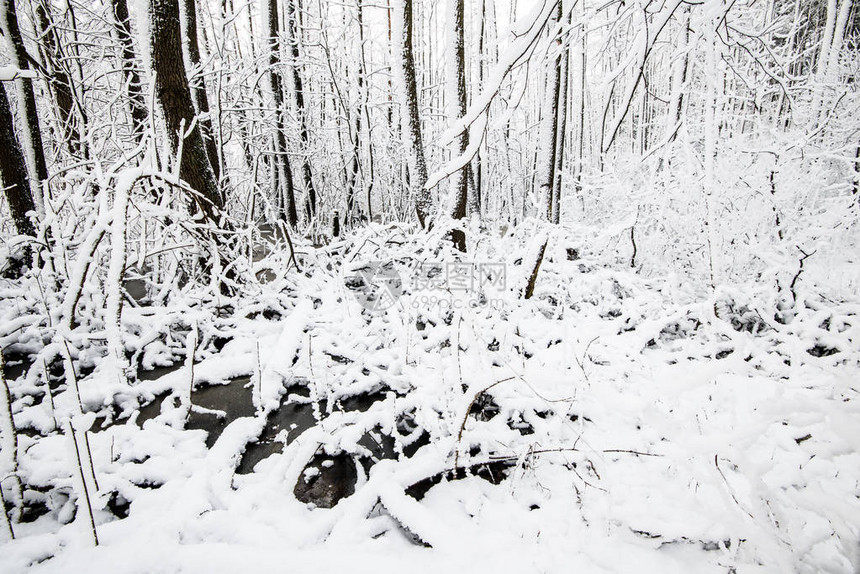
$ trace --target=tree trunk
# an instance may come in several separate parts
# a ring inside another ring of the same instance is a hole
[[[139,143],[147,128],[148,110],[138,67],[137,59],[133,40],[127,4],[126,0],[110,0],[111,4],[114,22],[114,27],[120,46],[120,55],[124,86],[129,100],[132,134],[135,141]]]
[[[60,125],[60,130],[64,142],[72,156],[87,158],[87,151],[82,137],[81,128],[86,125],[86,113],[78,104],[74,95],[73,85],[70,75],[63,65],[63,48],[54,26],[53,18],[45,4],[45,0],[41,0],[34,8],[36,32],[41,39],[39,46],[57,112],[57,119]],[[80,123],[75,109],[80,111]]]
[[[826,0],[826,20],[824,30],[824,36],[821,41],[819,54],[816,67],[816,71],[819,76],[825,75],[827,70],[829,59],[830,49],[833,39],[838,6],[838,0]]]
[[[194,198],[198,207],[211,222],[219,224],[219,213],[224,206],[213,171],[207,156],[199,125],[194,121],[195,114],[183,59],[179,15],[179,0],[152,0],[150,12],[151,24],[151,59],[155,74],[155,96],[163,110],[168,138],[172,152],[177,154],[182,143],[179,176],[200,194],[201,198]],[[179,140],[182,135],[186,135],[184,141]]]
[[[287,0],[287,14],[289,25],[289,39],[292,61],[292,75],[297,114],[300,122],[300,137],[302,145],[302,177],[307,195],[306,202],[306,210],[308,218],[312,219],[316,213],[317,199],[312,177],[309,155],[309,137],[307,127],[307,111],[305,106],[303,86],[299,68],[299,42],[297,20],[298,16],[295,4],[300,0]]]
[[[562,54],[558,53],[548,74],[543,112],[544,117],[539,148],[539,153],[543,154],[537,172],[538,197],[543,207],[544,212],[540,215],[551,222],[553,215],[552,210],[558,149],[558,141],[559,95],[561,83]],[[551,20],[551,31],[561,21],[562,13],[562,6],[559,0],[554,16]],[[556,48],[560,50],[561,42],[560,36],[556,41]]]
[[[832,40],[828,52],[828,60],[826,72],[829,77],[836,77],[838,74],[838,65],[850,13],[854,4],[853,0],[841,0],[838,13],[834,24]]]
[[[478,84],[477,89],[480,93],[484,86],[485,70],[487,63],[486,48],[488,32],[488,19],[487,0],[481,0],[480,17],[480,31],[478,37],[478,61],[477,66]],[[481,205],[483,197],[483,146],[477,152],[475,156],[473,174],[473,179],[474,183],[473,190],[475,196],[472,201],[476,208],[479,217],[481,212]]]
[[[364,35],[363,0],[356,0],[359,49],[358,67],[356,80],[360,102],[360,109],[355,113],[354,125],[352,129],[348,130],[351,135],[353,151],[347,186],[347,209],[344,223],[353,221],[356,217],[355,208],[355,192],[361,180],[362,185],[360,156],[361,148],[362,114],[366,113],[367,107],[367,96],[365,88],[365,78],[366,74],[364,48]]]
[[[39,191],[35,197],[38,204],[42,203],[41,185],[47,180],[48,175],[32,80],[28,78],[18,78],[16,82],[19,100],[23,104],[20,108],[25,129],[21,130],[21,147],[26,150],[25,154],[33,163],[32,167],[35,176]],[[0,18],[2,18],[2,31],[12,46],[13,50],[11,56],[12,64],[22,70],[30,70],[29,60],[19,28],[16,11],[15,0],[0,0]]]
[[[272,166],[276,189],[278,194],[278,209],[280,218],[285,218],[291,227],[296,228],[298,219],[291,166],[286,151],[286,141],[284,127],[284,93],[281,75],[278,69],[280,65],[280,30],[277,0],[268,0],[269,64],[269,75],[275,106],[276,128]]]
[[[363,0],[358,0],[359,13],[359,39],[361,44],[360,51],[361,72],[364,79],[364,86],[362,90],[362,108],[361,113],[363,113],[367,131],[368,147],[366,170],[363,174],[363,187],[365,194],[367,214],[366,215],[366,221],[371,221],[372,215],[372,193],[375,182],[375,176],[374,169],[375,161],[374,148],[372,134],[373,133],[369,105],[368,106],[370,85],[367,79],[367,56],[365,48],[365,38],[363,12]]]
[[[185,38],[188,50],[188,58],[191,71],[189,83],[198,117],[198,122],[204,142],[207,156],[216,179],[220,180],[220,163],[211,120],[209,116],[210,109],[203,74],[197,32],[197,16],[195,0],[183,0],[183,19]]]
[[[0,147],[3,151],[0,155],[0,178],[3,184],[3,189],[16,231],[20,235],[36,236],[36,232],[32,221],[26,213],[36,210],[30,186],[23,152],[15,135],[13,125],[13,120],[5,88],[0,82]]]
[[[567,127],[569,79],[569,52],[566,48],[564,52],[560,57],[560,64],[559,77],[560,83],[558,96],[556,140],[555,149],[555,164],[553,172],[552,194],[550,208],[550,220],[555,224],[560,224],[560,213],[562,178]]]
[[[672,84],[672,94],[670,102],[670,123],[667,127],[669,135],[669,143],[674,141],[683,117],[684,99],[684,91],[687,79],[689,64],[688,48],[690,36],[691,7],[686,4],[683,8],[683,15],[681,19],[681,40],[679,48],[683,55],[675,64],[673,72]]]
[[[451,15],[453,28],[448,31],[453,34],[450,45],[452,49],[450,67],[450,76],[448,81],[453,83],[455,89],[451,95],[455,99],[452,103],[455,112],[453,120],[459,119],[465,115],[467,108],[465,74],[464,23],[464,0],[453,0],[449,7],[453,10]],[[468,164],[453,174],[451,180],[451,191],[452,195],[451,210],[451,217],[457,220],[465,219],[466,213],[470,165]],[[469,135],[467,127],[459,135],[455,153],[462,156],[466,151],[469,144]],[[460,230],[453,230],[451,238],[458,250],[465,252],[466,248],[464,231]]]
[[[854,177],[853,178],[853,193],[857,198],[860,204],[860,143],[858,143],[856,148],[854,161],[853,164]]]
[[[415,65],[413,41],[413,5],[412,0],[403,0],[402,7],[402,36],[401,40],[403,67],[403,75],[405,82],[405,110],[407,126],[406,133],[408,140],[406,147],[411,151],[412,159],[410,185],[415,192],[416,202],[415,207],[417,217],[422,228],[426,228],[428,224],[427,220],[431,206],[430,192],[425,187],[428,176],[428,172],[423,145]]]
[[[584,210],[584,198],[582,194],[582,174],[584,167],[585,130],[586,110],[586,100],[587,96],[586,89],[587,49],[587,38],[586,33],[587,29],[584,21],[579,27],[580,42],[579,83],[578,82],[579,96],[579,102],[577,134],[577,155],[575,169],[575,186],[576,194],[582,204]],[[584,6],[580,2],[580,17],[584,19]]]

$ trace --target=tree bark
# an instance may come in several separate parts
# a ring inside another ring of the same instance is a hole
[[[543,113],[544,117],[539,153],[544,154],[538,167],[537,182],[539,197],[545,211],[541,215],[549,221],[553,219],[553,203],[559,139],[558,137],[559,99],[561,85],[562,63],[562,56],[560,51],[556,56],[548,75]],[[562,20],[562,6],[560,0],[551,21],[553,28]],[[556,38],[556,47],[560,50],[561,40]]]
[[[850,13],[854,4],[854,0],[841,0],[838,13],[834,24],[832,40],[828,52],[828,61],[826,71],[827,75],[831,77],[836,76],[838,72],[838,65]]]
[[[279,217],[286,220],[293,229],[297,225],[298,219],[291,166],[286,151],[286,144],[284,120],[284,93],[281,75],[278,69],[280,65],[280,30],[277,0],[268,0],[269,67],[269,77],[275,105],[276,128],[272,166],[276,188],[278,195],[278,206]]]
[[[582,194],[582,174],[584,167],[585,128],[586,112],[586,96],[587,44],[587,29],[584,21],[579,27],[580,41],[579,76],[578,88],[579,90],[579,102],[576,150],[575,181],[575,192],[584,206],[584,198]],[[580,17],[584,19],[584,6],[580,2]]]
[[[415,207],[417,217],[422,228],[427,228],[431,202],[430,192],[425,187],[428,176],[428,171],[424,152],[420,117],[413,42],[413,9],[412,0],[403,0],[402,7],[402,21],[403,25],[402,38],[403,74],[405,82],[405,89],[406,119],[408,126],[405,134],[408,138],[407,147],[411,152],[412,160],[410,185],[415,192],[416,202]]]
[[[829,60],[830,48],[833,40],[838,6],[838,0],[826,0],[826,20],[823,32],[824,36],[821,41],[819,54],[816,67],[816,71],[819,76],[826,75]]]
[[[14,132],[12,116],[5,88],[0,83],[0,147],[3,151],[0,155],[0,176],[2,180],[4,192],[16,232],[20,235],[36,236],[35,226],[27,213],[36,210],[30,186],[23,152]]]
[[[360,153],[361,149],[362,114],[367,111],[367,95],[365,89],[366,64],[364,50],[364,35],[363,0],[356,0],[359,52],[356,80],[360,102],[360,109],[356,112],[353,127],[349,132],[353,149],[347,184],[347,207],[345,222],[353,221],[356,216],[355,211],[355,192],[361,180],[362,186]]]
[[[87,158],[87,152],[81,130],[86,124],[86,112],[79,106],[74,94],[74,87],[70,75],[61,61],[64,57],[63,48],[54,25],[53,18],[44,0],[40,0],[34,8],[36,32],[40,38],[39,47],[53,97],[63,140],[72,156]],[[79,123],[78,111],[81,117]]]
[[[211,120],[209,116],[210,110],[205,83],[202,72],[202,67],[197,30],[197,16],[195,0],[182,0],[183,4],[182,14],[185,34],[185,40],[188,50],[188,58],[191,71],[189,82],[195,107],[198,114],[198,121],[205,146],[207,156],[216,179],[220,180],[220,161]]]
[[[455,110],[454,121],[464,116],[467,110],[466,86],[465,77],[464,17],[464,0],[452,0],[453,34],[451,45],[453,52],[449,57],[453,58],[451,65],[451,75],[449,81],[454,82],[455,88],[453,105]],[[451,189],[452,194],[451,213],[452,218],[456,220],[464,219],[466,215],[467,200],[470,164],[468,164],[452,176]],[[463,155],[467,150],[469,143],[468,129],[464,129],[459,136],[455,152],[459,155]],[[459,251],[466,252],[465,233],[458,229],[452,231],[451,239]]]
[[[688,47],[690,38],[691,7],[686,4],[683,8],[683,14],[681,20],[681,39],[679,50],[683,52],[683,56],[675,63],[672,82],[672,94],[670,102],[671,121],[667,128],[670,143],[674,141],[683,118],[684,100],[684,91],[687,80],[689,65]]]
[[[155,96],[163,110],[168,139],[173,153],[177,153],[182,142],[179,173],[181,179],[186,181],[202,198],[194,198],[198,207],[211,222],[219,224],[219,213],[224,206],[213,171],[207,156],[200,128],[197,124],[182,53],[178,0],[152,0],[150,12],[151,24],[151,59],[155,74]],[[184,141],[179,140],[185,134]]]
[[[555,224],[560,224],[560,209],[562,193],[562,178],[566,140],[568,108],[569,76],[569,52],[566,48],[559,59],[559,79],[560,83],[558,95],[556,136],[552,191],[550,207],[550,220]]]
[[[307,127],[307,110],[305,105],[303,85],[299,69],[299,57],[298,16],[295,4],[300,0],[288,0],[286,4],[289,27],[289,42],[292,60],[292,70],[293,88],[296,105],[296,111],[299,119],[300,137],[302,145],[302,177],[307,195],[306,202],[306,210],[308,219],[312,219],[316,213],[317,202],[316,193],[313,182],[309,156],[309,137]]]
[[[120,45],[120,57],[124,84],[129,103],[132,133],[134,140],[139,143],[147,128],[148,110],[145,98],[134,45],[126,0],[110,0],[113,16],[115,32]]]
[[[37,203],[42,204],[41,185],[47,180],[48,174],[34,94],[33,83],[30,78],[18,78],[16,82],[19,98],[23,105],[20,108],[25,129],[21,131],[22,145],[33,164],[32,166],[39,192],[35,197]],[[15,0],[0,0],[0,18],[2,18],[2,30],[12,48],[11,59],[13,65],[22,70],[30,70],[30,63],[19,27],[17,18]]]

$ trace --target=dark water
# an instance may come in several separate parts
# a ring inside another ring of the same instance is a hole
[[[252,399],[251,379],[248,375],[233,379],[227,384],[219,385],[199,386],[194,389],[191,396],[192,408],[186,425],[186,429],[201,429],[207,432],[206,444],[208,448],[212,447],[220,436],[225,427],[240,417],[252,417],[256,414]],[[201,407],[219,412],[218,414],[198,411],[193,407]]]
[[[308,462],[293,489],[298,500],[319,507],[330,508],[355,492],[359,471],[367,473],[378,460],[398,458],[395,439],[377,427],[368,432],[357,442],[369,452],[361,456],[345,452],[327,453],[320,450]],[[311,401],[308,381],[299,381],[288,388],[282,397],[279,406],[270,413],[263,430],[257,439],[247,444],[236,470],[237,474],[250,474],[260,461],[278,453],[326,417],[328,405],[325,400]],[[206,430],[206,446],[211,448],[229,424],[239,418],[256,416],[252,398],[251,377],[245,376],[234,379],[223,385],[200,385],[195,388],[191,398],[194,406],[218,412],[202,412],[192,409],[185,428]],[[503,480],[510,462],[486,463],[431,477],[417,483],[406,491],[419,500],[433,486],[446,479],[455,479],[468,474],[479,476],[494,483]],[[333,411],[352,412],[365,412],[388,395],[384,389],[340,399],[333,407]],[[139,424],[160,414],[163,400],[179,400],[164,394],[141,408],[138,417]],[[404,437],[418,430],[408,413],[399,418],[397,433]],[[421,447],[429,443],[430,438],[424,430],[413,443],[404,448],[404,455],[410,457]],[[488,400],[478,406],[476,417],[484,411],[493,411],[494,401]],[[156,375],[148,372],[140,377],[145,378]],[[164,368],[162,376],[175,368]],[[489,418],[496,412],[482,413]]]

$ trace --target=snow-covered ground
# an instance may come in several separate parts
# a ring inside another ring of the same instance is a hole
[[[14,524],[15,541],[5,533],[0,552],[0,572],[495,572],[670,572],[853,573],[860,565],[860,302],[832,300],[804,287],[791,321],[777,322],[769,299],[749,286],[700,289],[671,274],[645,277],[596,249],[590,230],[551,231],[533,299],[523,300],[519,292],[539,234],[526,224],[502,239],[481,238],[465,257],[455,255],[442,237],[413,236],[397,227],[373,226],[321,249],[302,248],[302,272],[288,268],[278,253],[258,264],[270,281],[243,295],[231,313],[218,317],[188,293],[162,312],[159,324],[185,325],[168,336],[151,337],[152,309],[125,307],[128,349],[147,347],[140,360],[148,368],[169,358],[181,367],[128,388],[117,383],[115,366],[104,362],[78,384],[85,410],[123,413],[105,429],[93,414],[73,417],[79,429],[87,428],[95,478],[90,474],[82,433],[76,434],[100,545],[95,546],[71,437],[51,431],[55,420],[75,411],[73,388],[56,393],[54,414],[41,396],[38,376],[11,381],[16,427],[42,430],[19,435],[19,471],[27,497],[41,500],[49,511],[32,522]],[[184,430],[190,384],[220,384],[244,375],[257,415],[233,419],[208,450],[204,430]],[[355,492],[328,509],[298,501],[294,485],[315,478],[307,462],[321,452],[382,460],[357,469]],[[252,474],[235,473],[247,444],[262,433],[267,415],[289,401],[311,403],[319,423],[299,434],[280,433],[285,449],[261,461]],[[365,312],[349,278],[376,261],[390,262],[403,284],[382,283],[383,295],[404,293],[387,310]],[[477,272],[487,263],[504,264],[504,283],[475,280],[460,291],[431,290],[425,273],[436,261],[453,282],[447,264],[459,259]],[[161,413],[140,425],[135,406],[159,397]],[[392,436],[394,455],[369,450],[365,437]],[[338,400],[372,394],[376,400],[364,409],[337,408]],[[436,483],[420,498],[407,488],[434,476]],[[192,327],[200,342],[193,367],[182,353],[193,346]],[[119,498],[130,502],[125,519],[108,509]],[[281,395],[296,383],[306,387],[308,398]],[[15,485],[9,476],[2,482],[8,501]],[[213,335],[229,342],[216,351]]]

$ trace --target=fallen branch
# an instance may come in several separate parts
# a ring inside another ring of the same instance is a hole
[[[544,237],[540,248],[534,262],[533,267],[530,273],[529,278],[524,290],[523,295],[524,299],[529,299],[533,296],[537,277],[545,252],[548,241],[547,237]]]
[[[457,441],[457,447],[455,451],[455,468],[459,467],[459,448],[466,423],[473,407],[479,396],[496,385],[512,380],[517,377],[508,377],[494,383],[475,393],[467,408],[459,429]]]

